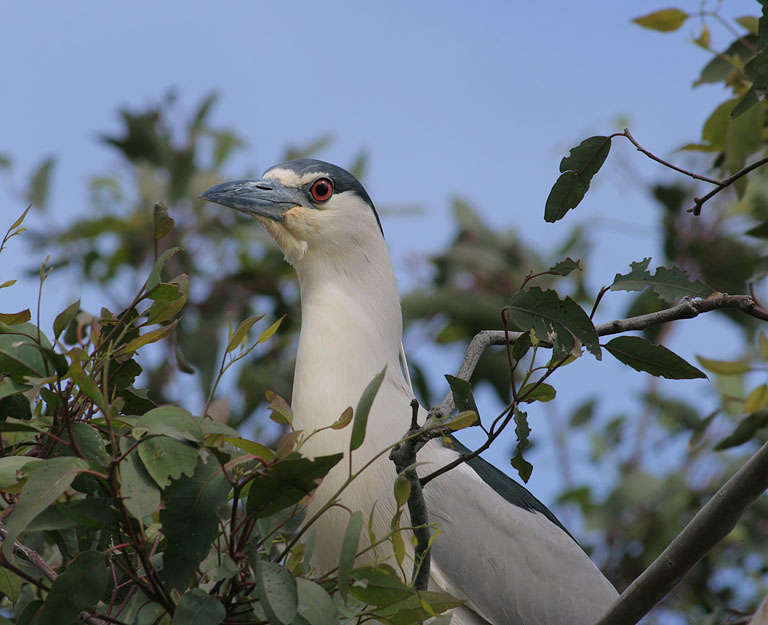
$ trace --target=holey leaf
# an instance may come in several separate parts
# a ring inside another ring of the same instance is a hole
[[[686,274],[678,267],[658,267],[655,274],[651,274],[648,270],[648,266],[651,259],[649,256],[641,261],[630,263],[631,271],[627,274],[616,274],[613,282],[609,288],[613,291],[641,291],[648,287],[652,287],[659,297],[668,303],[671,303],[682,297],[704,298],[708,296],[713,290],[699,280],[690,280]]]
[[[577,146],[571,149],[569,155],[563,158],[560,164],[561,174],[552,188],[546,202],[545,209],[545,221],[554,222],[564,217],[568,210],[575,208],[581,201],[589,188],[591,180],[601,167],[606,159],[610,150],[611,138],[604,136],[594,136],[584,140]]]
[[[646,372],[652,375],[669,379],[685,379],[706,378],[706,374],[663,346],[654,344],[644,338],[637,336],[621,336],[613,339],[604,346],[613,356],[623,363],[639,371]]]
[[[293,622],[298,613],[298,592],[296,578],[285,568],[277,564],[263,560],[256,556],[255,563],[255,569],[256,585],[259,601],[271,625],[287,625]]]
[[[598,360],[602,357],[597,332],[585,311],[570,297],[561,300],[556,292],[551,290],[543,290],[538,287],[533,287],[528,290],[519,292],[512,296],[506,308],[509,310],[509,320],[522,332],[533,330],[537,338],[543,341],[551,342],[553,346],[553,359],[557,361],[574,354],[582,343]]]
[[[168,545],[163,557],[163,577],[170,588],[179,588],[188,578],[192,578],[200,563],[208,553],[219,531],[219,520],[218,509],[226,502],[230,489],[230,485],[223,473],[222,468],[214,455],[210,455],[206,463],[199,463],[192,477],[183,477],[174,481],[165,491],[166,504],[159,516]]]

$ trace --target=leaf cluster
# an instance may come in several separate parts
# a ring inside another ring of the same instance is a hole
[[[415,591],[392,567],[369,556],[363,567],[355,558],[368,549],[354,540],[341,552],[338,569],[319,572],[312,567],[312,544],[297,541],[313,524],[299,526],[305,505],[322,479],[341,461],[342,453],[310,458],[302,455],[303,432],[291,430],[291,406],[273,391],[268,396],[275,419],[290,428],[275,449],[241,437],[236,430],[206,413],[194,414],[178,406],[157,404],[135,381],[142,370],[140,352],[171,337],[189,293],[186,277],[163,278],[180,250],[173,248],[161,253],[129,307],[115,314],[104,307],[98,317],[86,313],[76,301],[56,317],[49,340],[40,327],[6,314],[0,324],[0,506],[4,510],[0,530],[0,590],[4,609],[17,623],[62,624],[79,622],[170,625],[268,622],[272,625],[328,625],[344,619],[380,618],[397,625],[411,625],[461,604],[443,593]],[[214,379],[217,384],[228,367],[274,339],[282,318],[249,339],[262,315],[245,319],[228,336],[224,358]],[[381,373],[366,390],[353,414],[345,412],[333,428],[352,427],[350,454],[363,442],[368,413],[385,372]],[[392,532],[372,540],[400,545],[397,564],[406,556],[403,528],[393,521]],[[155,211],[155,229],[169,226],[163,208]],[[349,532],[359,536],[361,516],[351,515]]]

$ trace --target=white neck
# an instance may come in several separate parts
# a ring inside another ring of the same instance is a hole
[[[363,390],[375,375],[386,365],[389,380],[404,385],[399,362],[399,353],[402,334],[402,319],[396,280],[389,255],[381,233],[377,231],[362,244],[348,246],[340,253],[337,247],[333,252],[317,249],[295,263],[300,283],[302,311],[302,322],[295,373],[292,403],[296,429],[304,429],[306,434],[333,423],[347,406],[355,407]],[[326,431],[314,437],[308,451],[312,456],[346,449],[350,428],[346,428],[344,437],[334,431],[328,436]],[[390,427],[386,422],[370,423],[368,436],[376,437],[376,430]]]

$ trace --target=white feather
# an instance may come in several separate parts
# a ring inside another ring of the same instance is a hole
[[[293,209],[283,225],[272,222],[268,228],[298,272],[302,304],[302,320],[292,402],[296,426],[308,433],[333,423],[347,406],[355,406],[364,388],[385,365],[388,373],[372,407],[364,444],[352,454],[354,471],[404,435],[410,423],[412,391],[400,365],[402,322],[398,292],[390,257],[371,209],[354,192],[336,194],[321,210]],[[468,600],[466,606],[454,611],[454,624],[586,625],[595,622],[618,594],[577,544],[544,515],[515,506],[500,496],[465,464],[428,484],[424,493],[431,520],[438,522],[443,533],[434,541],[431,584]],[[387,534],[395,506],[393,494],[394,467],[385,453],[340,496],[343,507],[334,507],[316,523],[315,564],[321,573],[337,567],[340,544],[351,510],[361,510],[366,519],[373,508],[373,530],[379,537]],[[325,431],[311,437],[302,450],[311,456],[348,451],[350,428]],[[348,465],[344,460],[323,480],[310,505],[310,515],[331,497],[347,477]],[[433,441],[420,452],[418,460],[429,465],[422,470],[427,472],[450,461],[457,453]],[[392,554],[381,547],[376,555],[384,559]]]

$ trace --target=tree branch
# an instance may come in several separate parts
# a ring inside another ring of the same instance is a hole
[[[679,583],[687,572],[707,553],[732,531],[744,512],[768,487],[768,443],[765,443],[713,496],[694,517],[684,529],[656,559],[624,592],[597,625],[628,625],[636,623]]]
[[[43,557],[35,551],[16,540],[14,540],[13,550],[14,554],[35,566],[49,581],[54,582],[59,576],[48,564]],[[110,624],[106,621],[85,611],[81,611],[80,615],[84,622],[90,625],[108,625]],[[7,537],[8,533],[4,524],[0,522],[0,539],[4,541]]]
[[[598,335],[602,336],[645,329],[653,325],[684,319],[694,318],[700,314],[726,308],[737,309],[748,315],[764,321],[768,321],[768,310],[762,308],[750,295],[732,295],[719,293],[704,299],[696,299],[684,298],[675,306],[656,312],[625,319],[616,320],[595,326]],[[494,345],[507,345],[507,340],[503,330],[483,330],[475,335],[469,345],[462,363],[456,376],[464,380],[469,380],[481,356],[488,347]],[[444,417],[451,414],[455,408],[450,390],[437,408]],[[521,336],[521,332],[509,332],[509,342],[513,343]]]
[[[653,160],[671,169],[694,179],[699,180],[715,185],[715,188],[702,197],[694,197],[694,206],[687,210],[697,216],[700,215],[703,204],[729,186],[752,171],[768,163],[768,157],[765,157],[747,166],[736,172],[729,177],[721,180],[711,178],[676,166],[662,159],[651,152],[644,148],[636,141],[626,127],[622,133],[618,133],[610,136],[624,136],[635,146],[637,150]]]
[[[411,403],[412,413],[412,421],[407,438],[393,448],[390,453],[390,459],[394,462],[397,472],[403,474],[410,484],[410,493],[407,504],[409,511],[412,530],[416,540],[412,580],[413,587],[417,590],[427,590],[430,572],[431,558],[429,546],[431,534],[428,522],[428,512],[423,495],[422,486],[415,468],[417,457],[417,451],[432,437],[423,437],[419,435],[420,428],[417,421],[418,410],[419,406],[418,401],[414,399]]]

